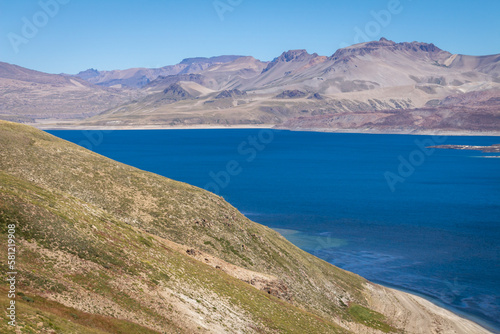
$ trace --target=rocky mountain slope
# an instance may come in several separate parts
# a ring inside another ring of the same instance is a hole
[[[220,89],[236,88],[243,90],[269,92],[281,92],[285,87],[326,94],[344,93],[379,89],[385,87],[416,86],[425,91],[429,87],[473,87],[475,82],[499,82],[499,55],[481,57],[458,55],[454,55],[431,44],[415,42],[409,43],[398,43],[382,38],[382,40],[358,44],[338,50],[330,57],[309,54],[306,50],[289,50],[267,64],[248,57],[244,57],[228,63],[196,72],[210,83],[215,73],[220,74],[217,82]]]
[[[127,91],[95,86],[80,78],[44,73],[5,63],[0,62],[0,119],[22,122],[31,122],[52,119],[83,119],[97,114],[109,108],[128,102],[134,97],[141,96],[140,92]]]
[[[480,327],[420,298],[373,284],[358,276],[335,267],[295,247],[275,231],[250,221],[220,197],[206,191],[116,162],[28,126],[0,121],[0,232],[5,239],[8,225],[15,224],[17,267],[16,299],[18,329],[25,332],[100,333],[385,333],[488,333]],[[2,303],[6,303],[8,286],[5,280],[0,286]],[[6,259],[6,247],[1,247],[0,256]],[[7,331],[7,322],[1,322],[1,331]],[[2,272],[10,270],[3,261]]]

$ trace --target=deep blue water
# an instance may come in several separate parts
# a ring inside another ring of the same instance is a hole
[[[348,134],[278,131],[252,129],[223,130],[58,131],[48,131],[64,139],[80,144],[115,160],[217,192],[251,219],[276,229],[298,246],[338,266],[359,274],[370,280],[423,295],[500,332],[500,159],[477,151],[441,150],[424,151],[418,143],[489,145],[500,143],[500,137],[457,137],[439,138],[427,136]]]

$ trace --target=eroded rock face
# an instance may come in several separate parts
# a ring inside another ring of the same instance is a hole
[[[187,99],[192,97],[183,87],[176,83],[175,83],[163,90],[164,97],[167,97],[176,100]]]
[[[318,93],[316,93],[312,94],[309,98],[310,99],[322,100],[324,99],[322,95]]]
[[[237,89],[232,89],[234,90],[224,90],[219,93],[215,98],[218,99],[229,98],[233,98],[242,97],[247,95],[246,92],[243,91],[243,92]]]
[[[75,75],[75,76],[85,80],[89,80],[89,79],[97,77],[100,73],[98,70],[91,68],[84,71],[82,71]]]
[[[285,99],[302,98],[308,95],[304,92],[299,90],[286,90],[276,96],[276,98]]]
[[[281,299],[291,302],[294,300],[292,291],[289,288],[286,283],[274,276],[260,273],[237,266],[231,264],[211,255],[193,248],[187,248],[185,251],[188,255],[217,269],[221,270],[230,275],[242,281],[251,285],[257,289],[267,292],[269,294]],[[245,251],[247,247],[242,244],[241,247],[242,251]]]
[[[272,282],[268,282],[262,290],[267,292],[267,293],[276,297],[282,299],[289,301],[293,301],[293,296],[286,285],[283,282],[279,281],[270,281]]]
[[[185,251],[187,252],[186,253],[189,255],[194,256],[202,254],[198,251],[194,249],[189,249]]]
[[[147,88],[154,89],[167,88],[171,85],[180,82],[194,82],[201,85],[205,84],[205,79],[203,75],[197,74],[181,74],[177,75],[160,76],[155,80],[150,82],[147,86]]]

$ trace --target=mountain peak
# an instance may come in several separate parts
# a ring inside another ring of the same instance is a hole
[[[75,76],[85,80],[87,80],[91,78],[97,77],[100,73],[97,69],[91,68],[84,71],[82,71],[75,75]]]
[[[442,50],[433,44],[414,41],[415,42],[407,42],[397,43],[383,37],[376,41],[372,41],[353,45],[345,48],[339,49],[331,56],[331,59],[336,60],[346,59],[355,56],[361,56],[375,52],[373,51],[386,50],[396,52],[428,53],[433,54],[437,54],[445,51]]]
[[[189,58],[183,59],[180,63],[180,64],[189,65],[199,63],[207,63],[211,64],[216,63],[225,63],[233,61],[244,56],[234,55],[223,55],[219,56],[216,56],[208,58],[206,57],[199,57]]]
[[[291,50],[284,52],[278,58],[274,59],[280,61],[288,62],[296,60],[306,60],[304,59],[309,58],[312,56],[317,56],[317,54],[310,54],[304,49],[298,49],[294,50]]]
[[[414,51],[436,52],[440,52],[444,51],[432,43],[428,43],[413,41],[415,42],[407,43],[409,42],[400,43],[396,44],[402,48],[411,49]]]
[[[268,65],[263,71],[262,74],[268,71],[272,68],[279,63],[300,62],[307,62],[314,58],[318,57],[318,53],[310,54],[304,49],[294,49],[296,50],[291,50],[284,52],[278,57],[271,61]]]

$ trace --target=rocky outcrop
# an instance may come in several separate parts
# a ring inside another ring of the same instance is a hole
[[[194,82],[201,85],[205,84],[205,77],[199,74],[183,74],[179,75],[159,76],[158,78],[147,85],[146,88],[151,89],[165,88],[171,85],[182,81],[189,82]]]
[[[264,291],[268,294],[281,299],[291,302],[294,300],[292,291],[289,288],[286,283],[274,276],[264,274],[253,271],[237,266],[235,266],[211,255],[192,248],[188,248],[185,250],[186,254],[200,261],[224,272],[247,283],[260,290]],[[242,250],[246,249],[246,245],[241,245]],[[184,248],[180,245],[176,245],[180,249]]]
[[[192,98],[192,95],[188,92],[180,85],[176,83],[175,83],[163,90],[163,97],[166,98],[174,100],[180,100]]]
[[[100,73],[98,70],[91,68],[84,71],[82,71],[75,75],[75,76],[80,78],[84,80],[89,80],[89,79],[97,77]]]
[[[304,92],[299,90],[286,90],[276,96],[276,98],[281,99],[291,99],[302,98],[308,95]]]
[[[247,96],[247,93],[243,91],[243,92],[237,89],[232,89],[234,90],[224,90],[219,93],[215,98],[218,99],[231,98],[235,98]]]
[[[316,93],[312,94],[312,95],[307,98],[309,99],[322,100],[324,99],[322,95],[318,93]]]

